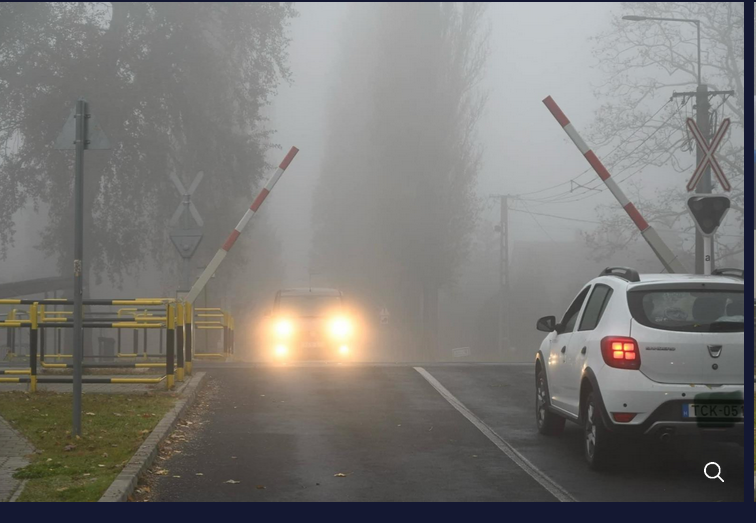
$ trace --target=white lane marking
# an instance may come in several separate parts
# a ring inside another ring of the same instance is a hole
[[[490,427],[479,418],[454,396],[437,380],[422,367],[413,367],[422,376],[457,410],[477,428],[508,457],[524,471],[540,484],[561,502],[573,502],[578,501],[558,484],[541,471],[500,436]]]

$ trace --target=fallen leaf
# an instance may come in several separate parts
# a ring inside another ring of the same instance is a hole
[[[63,492],[69,489],[67,488],[69,487],[64,487],[56,489],[57,492]]]
[[[103,458],[107,458],[109,456],[107,452],[103,453],[102,456]]]
[[[98,467],[103,468],[106,466],[103,464],[98,464]]]
[[[226,481],[223,483],[230,484],[238,484],[241,482],[231,479]]]
[[[257,485],[256,488],[257,489],[263,490],[267,488],[266,487],[262,485]]]
[[[155,473],[155,474],[160,475],[167,475],[168,473],[169,472],[165,469],[158,469]]]
[[[173,478],[179,478],[182,476],[178,475],[173,475]]]
[[[333,475],[335,476],[333,477],[346,477],[347,475],[348,474],[341,473],[337,473]]]
[[[90,416],[95,416],[95,413],[93,412],[86,412],[85,415]]]
[[[197,473],[194,475],[198,476],[202,476],[205,474],[201,473]]]
[[[64,447],[64,451],[70,451],[76,449],[76,445],[72,444],[69,444]]]

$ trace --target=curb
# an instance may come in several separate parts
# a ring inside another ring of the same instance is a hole
[[[19,484],[14,492],[8,501],[9,502],[16,502],[22,493],[29,479],[25,479]]]
[[[139,477],[150,467],[158,453],[158,447],[174,429],[180,416],[193,404],[205,375],[205,372],[198,372],[184,387],[179,399],[173,409],[166,414],[135,453],[107,490],[99,500],[101,502],[125,502],[134,491],[138,482]]]

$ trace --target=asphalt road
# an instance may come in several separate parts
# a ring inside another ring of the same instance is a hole
[[[569,423],[562,437],[550,438],[538,435],[534,426],[532,369],[530,365],[425,365],[421,367],[468,410],[467,418],[412,365],[317,365],[253,366],[206,369],[216,386],[200,428],[194,431],[180,452],[162,464],[170,473],[159,477],[152,490],[152,501],[557,501],[566,497],[581,501],[743,501],[744,451],[739,446],[696,443],[689,445],[625,445],[613,470],[596,474],[583,463],[579,428]],[[724,483],[703,477],[703,464],[716,460],[721,466]]]

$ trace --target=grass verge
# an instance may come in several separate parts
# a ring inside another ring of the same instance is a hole
[[[29,480],[18,501],[97,501],[158,422],[174,406],[177,396],[170,394],[86,394],[82,400],[82,437],[71,437],[72,411],[71,394],[40,392],[33,394],[22,392],[0,392],[0,415],[25,436],[37,449],[28,466],[16,472],[15,478]]]

